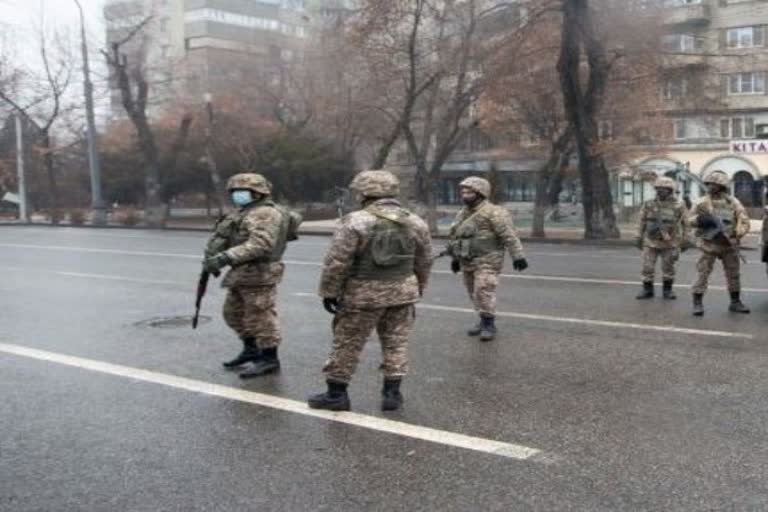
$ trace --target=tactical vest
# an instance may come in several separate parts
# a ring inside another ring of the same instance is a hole
[[[653,211],[646,220],[646,232],[651,239],[660,240],[668,240],[673,234],[675,225],[678,221],[676,208],[674,203],[670,204],[664,203],[657,203]]]
[[[224,217],[217,222],[215,232],[206,249],[206,254],[212,255],[247,242],[247,234],[241,233],[241,226],[250,208],[267,207],[275,208],[281,213],[281,222],[278,236],[271,252],[255,260],[243,263],[272,263],[280,261],[287,247],[289,228],[292,221],[290,212],[271,201],[267,201],[254,203]]]
[[[356,256],[349,276],[355,279],[379,281],[395,281],[405,279],[414,275],[415,263],[416,242],[409,222],[410,212],[402,208],[398,208],[395,212],[386,211],[373,206],[364,210],[378,218],[371,229],[370,238],[360,254]]]
[[[452,234],[453,239],[450,243],[452,254],[456,257],[464,259],[470,259],[483,256],[504,249],[500,240],[495,236],[481,236],[477,225],[476,218],[488,205],[488,204],[482,206],[474,213],[462,221],[452,228]]]

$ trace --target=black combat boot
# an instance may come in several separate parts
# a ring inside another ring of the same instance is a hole
[[[481,317],[481,327],[480,340],[484,342],[491,341],[496,337],[497,331],[495,324],[495,316],[487,314],[483,314]]]
[[[259,360],[261,354],[260,351],[256,345],[254,338],[248,337],[242,338],[244,347],[241,353],[235,358],[233,360],[221,363],[225,369],[234,369],[250,362],[255,362]]]
[[[693,316],[704,316],[703,299],[703,294],[699,293],[693,293]]]
[[[669,300],[673,300],[678,299],[673,289],[674,281],[672,280],[663,280],[663,298]]]
[[[261,357],[254,364],[251,368],[243,372],[239,375],[241,379],[247,379],[259,377],[279,371],[280,368],[280,364],[277,353],[277,347],[261,349]]]
[[[481,334],[482,328],[482,316],[474,325],[467,330],[467,335],[473,337],[478,336]]]
[[[653,282],[643,282],[643,287],[640,293],[635,298],[639,300],[650,299],[654,297],[654,286]]]
[[[331,381],[327,381],[328,390],[326,392],[311,396],[308,400],[309,407],[315,409],[323,409],[333,411],[350,411],[350,401],[347,392],[348,384],[335,382]]]
[[[383,382],[382,397],[383,397],[381,405],[382,411],[391,411],[399,409],[401,407],[403,399],[400,389],[402,379],[398,377],[394,378],[385,378]]]
[[[731,302],[729,307],[729,311],[737,313],[749,314],[750,310],[741,300],[740,296],[740,292],[730,292]]]

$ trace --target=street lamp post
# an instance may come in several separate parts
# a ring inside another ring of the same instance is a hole
[[[25,180],[24,157],[23,132],[23,127],[22,118],[20,113],[16,113],[15,118],[15,124],[17,148],[17,174],[18,186],[19,208],[19,221],[25,223],[29,222],[27,201]]]
[[[102,197],[100,165],[98,150],[98,136],[95,124],[95,118],[93,94],[93,85],[90,78],[90,71],[85,26],[85,21],[83,9],[79,0],[73,0],[77,6],[79,11],[81,28],[81,50],[83,63],[82,67],[84,76],[84,91],[86,106],[87,132],[88,156],[89,161],[90,179],[92,200],[91,205],[91,221],[93,225],[106,225],[106,208]]]
[[[208,92],[202,96],[206,106],[207,120],[205,135],[205,159],[208,166],[211,182],[214,188],[214,192],[219,208],[219,214],[226,203],[222,192],[222,182],[220,174],[214,158],[213,145],[214,112],[212,102],[212,94]]]

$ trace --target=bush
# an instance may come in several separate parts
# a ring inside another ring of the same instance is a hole
[[[139,224],[141,220],[139,213],[135,210],[131,208],[125,208],[115,212],[114,217],[117,223],[121,224],[125,226],[135,226]]]
[[[85,223],[87,216],[87,212],[82,209],[73,209],[68,212],[68,216],[70,224],[75,225],[82,225]]]

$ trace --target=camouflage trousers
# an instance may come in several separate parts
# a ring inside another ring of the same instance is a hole
[[[331,352],[323,370],[327,380],[342,383],[350,382],[358,364],[360,355],[367,339],[375,329],[379,337],[382,351],[382,361],[380,368],[385,377],[394,377],[403,376],[407,373],[408,361],[407,355],[408,339],[414,323],[415,315],[415,308],[413,304],[365,310],[343,309],[335,316],[333,324],[333,342]]]
[[[655,271],[657,259],[661,259],[661,263],[662,277],[664,281],[674,280],[676,272],[676,264],[679,258],[679,250],[676,248],[659,248],[644,246],[642,254],[642,281],[645,283],[654,283]]]
[[[497,295],[497,290],[499,279],[499,273],[491,270],[480,269],[480,270],[463,272],[464,283],[474,307],[477,312],[483,314],[494,315],[496,311]]]
[[[738,292],[741,290],[740,277],[740,260],[737,251],[729,248],[722,248],[714,252],[702,251],[697,264],[697,269],[698,275],[692,287],[692,292],[698,294],[702,294],[706,292],[708,287],[709,278],[714,268],[715,261],[719,259],[722,263],[727,283],[728,292]]]
[[[280,344],[281,339],[278,316],[276,306],[277,287],[273,285],[260,287],[238,287],[229,289],[223,308],[223,316],[227,324],[242,338],[249,337],[255,339],[257,346],[262,349],[275,347]]]

